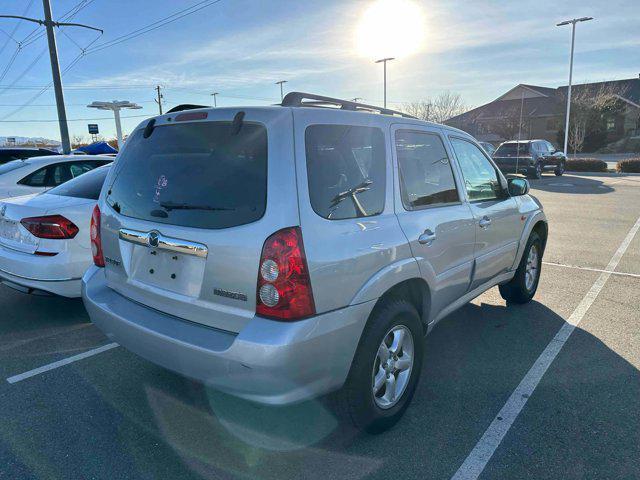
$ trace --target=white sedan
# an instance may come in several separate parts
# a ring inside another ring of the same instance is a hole
[[[81,277],[92,262],[90,238],[90,222],[92,214],[110,166],[105,166],[93,170],[45,193],[0,200],[0,282],[19,291],[36,294],[51,293],[72,298],[81,296]]]
[[[46,191],[95,168],[112,162],[113,158],[102,156],[54,155],[56,156],[43,156],[11,161],[0,166],[0,199],[19,196]]]

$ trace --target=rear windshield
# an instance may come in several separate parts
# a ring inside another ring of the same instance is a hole
[[[23,160],[20,160],[16,159],[4,164],[0,165],[0,175],[16,170],[23,167],[27,165]]]
[[[92,170],[64,183],[63,184],[48,191],[47,193],[62,196],[95,200],[99,198],[100,192],[110,168],[110,165]]]
[[[216,229],[232,227],[256,221],[263,216],[266,206],[267,180],[267,133],[264,125],[245,122],[237,133],[233,132],[231,122],[198,122],[157,126],[148,138],[143,138],[143,130],[139,129],[128,139],[126,148],[120,154],[116,167],[118,171],[106,200],[113,209],[123,215],[156,222],[197,228]]]
[[[506,155],[516,155],[519,153],[520,155],[529,153],[529,149],[530,145],[529,143],[507,143],[509,144],[504,144],[498,147],[498,148],[494,154],[495,156]]]

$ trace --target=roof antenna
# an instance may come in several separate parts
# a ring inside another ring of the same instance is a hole
[[[146,138],[150,137],[154,130],[155,123],[156,119],[151,119],[146,125],[143,133],[143,137]]]
[[[234,117],[232,124],[231,133],[231,135],[237,135],[242,127],[243,125],[243,120],[245,115],[245,111],[239,111]]]

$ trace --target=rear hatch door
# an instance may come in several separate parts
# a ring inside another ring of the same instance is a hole
[[[247,109],[239,122],[238,109],[195,111],[157,117],[154,128],[145,137],[143,128],[138,129],[128,140],[105,184],[101,230],[108,286],[137,302],[174,316],[236,333],[255,315],[256,289],[260,256],[264,240],[278,229],[299,224],[296,199],[291,115],[287,108]]]

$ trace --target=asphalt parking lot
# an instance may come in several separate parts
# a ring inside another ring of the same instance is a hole
[[[442,321],[426,340],[427,350],[421,381],[413,403],[400,423],[386,434],[374,436],[342,430],[319,400],[280,409],[261,407],[220,394],[149,363],[118,347],[23,379],[19,375],[110,343],[90,322],[80,301],[28,296],[0,286],[0,479],[170,479],[397,478],[473,478],[474,469],[482,479],[545,478],[640,478],[640,232],[634,235],[640,217],[640,176],[568,174],[560,178],[548,174],[532,184],[532,193],[542,201],[549,219],[550,233],[538,294],[530,305],[507,307],[495,288]],[[541,375],[538,382],[524,382],[526,388],[536,387],[530,394],[512,394],[532,371]],[[542,360],[549,369],[541,372],[531,368]],[[572,334],[560,342],[556,335],[561,329]],[[558,356],[543,356],[554,347]]]

